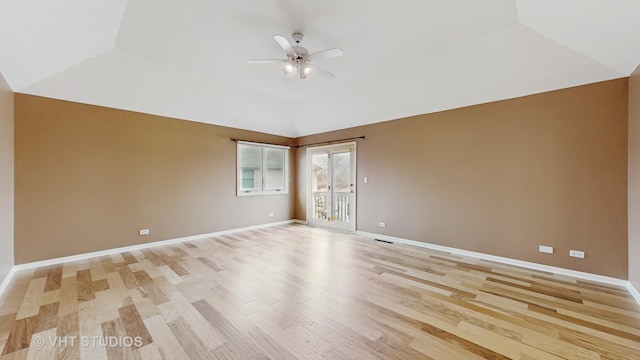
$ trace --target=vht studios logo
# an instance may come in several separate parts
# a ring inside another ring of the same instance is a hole
[[[63,336],[41,337],[33,337],[33,343],[38,347],[50,346],[51,347],[72,347],[76,346],[85,347],[110,347],[114,348],[123,347],[142,347],[143,343],[142,337],[122,337],[108,336],[104,337],[100,336],[83,336],[79,337],[73,336]]]

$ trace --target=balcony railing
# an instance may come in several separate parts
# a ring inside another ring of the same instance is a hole
[[[329,208],[328,203],[329,195],[329,191],[313,191],[313,218],[331,221],[335,221],[350,222],[350,209],[351,193],[347,192],[342,193],[338,192],[334,192],[334,200],[332,214],[329,214]]]

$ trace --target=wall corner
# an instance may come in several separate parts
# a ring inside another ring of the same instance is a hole
[[[3,280],[8,279],[14,265],[14,94],[11,88],[0,72],[0,199],[3,199],[0,203],[0,284]]]
[[[630,75],[628,85],[628,175],[628,246],[629,282],[636,290],[640,289],[640,66],[638,66],[634,72]]]

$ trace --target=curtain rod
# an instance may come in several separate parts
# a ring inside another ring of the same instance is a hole
[[[243,140],[242,139],[230,138],[230,140],[237,143],[238,142],[244,142],[260,144],[278,146],[291,147],[295,147],[297,146],[279,144],[263,142],[259,141]]]
[[[299,148],[316,145],[325,144],[329,144],[346,141],[350,140],[365,139],[365,136],[357,136],[359,137],[354,137],[335,140],[326,141],[300,145],[294,145],[296,146],[278,144],[261,142],[257,142],[255,143],[267,144],[265,145],[284,146],[289,146],[293,148]],[[249,142],[254,142],[256,141],[251,141],[238,139],[234,138],[230,138],[231,141],[236,142],[242,141]]]
[[[343,139],[326,141],[308,144],[298,145],[294,147],[299,148],[309,146],[324,144],[329,144],[346,141],[350,140],[365,139],[365,136],[360,136],[356,137],[346,138]]]

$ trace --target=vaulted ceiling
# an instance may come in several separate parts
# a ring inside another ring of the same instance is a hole
[[[17,92],[271,133],[293,137],[520,96],[628,76],[640,63],[640,0],[347,0],[57,0],[0,0],[0,72]],[[301,44],[312,52],[333,47],[344,49],[344,57],[321,60],[317,64],[337,75],[333,81],[315,75],[306,80],[283,77],[279,65],[247,65],[244,60],[256,58],[285,58],[282,50],[272,38],[275,33],[289,37],[294,30],[306,34]]]

